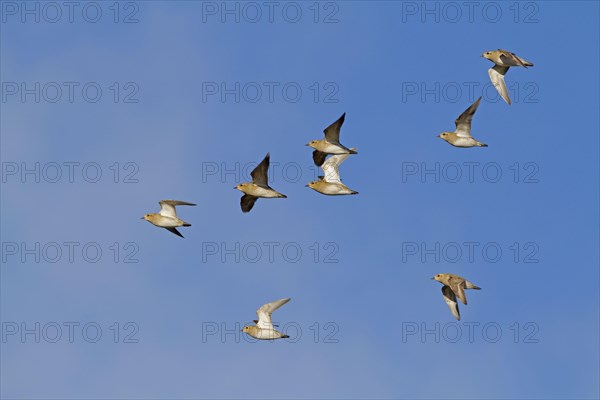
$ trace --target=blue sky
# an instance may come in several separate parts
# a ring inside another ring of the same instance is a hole
[[[121,2],[116,24],[113,2],[97,2],[102,15],[92,24],[96,8],[79,2],[70,23],[67,8],[56,11],[38,2],[40,22],[18,2],[2,2],[1,55],[2,262],[1,275],[1,394],[3,398],[593,398],[600,396],[598,212],[599,7],[597,2],[477,2],[471,18],[461,2],[310,2],[280,2],[269,22],[266,2],[251,3],[262,11],[259,20],[245,2]],[[343,181],[360,195],[327,198],[303,186],[316,175],[306,143],[346,111],[341,143],[360,149],[340,168]],[[270,151],[272,187],[289,196],[284,200],[259,200],[250,214],[242,214],[235,185],[248,179],[249,164],[258,162]],[[286,296],[293,299],[273,316],[290,330],[291,341],[249,342],[234,330],[253,319],[258,306]],[[535,64],[532,69],[512,68],[505,77],[514,103],[509,107],[490,90],[487,69],[492,65],[479,54],[497,48],[507,48]],[[458,150],[436,138],[487,87],[473,122],[473,135],[490,147]],[[483,289],[469,292],[460,323],[453,319],[432,276],[443,271],[462,275]],[[198,207],[180,207],[179,216],[192,224],[182,239],[140,220],[141,215],[158,210],[158,200],[172,198],[198,203]],[[230,89],[240,83],[239,99],[206,93],[216,83]],[[40,179],[21,173],[23,168],[35,169],[38,162]],[[240,18],[220,12],[238,6]],[[74,340],[68,341],[68,323],[74,323]],[[103,93],[96,103],[91,101],[98,86]],[[66,243],[75,242],[72,263]],[[74,167],[72,183],[64,163]],[[21,84],[34,91],[22,97]],[[24,328],[36,331],[40,334],[21,335]],[[63,334],[53,343],[57,324]],[[91,344],[96,327],[103,333]],[[452,182],[457,166],[462,178]],[[62,177],[53,179],[58,164]],[[137,263],[124,262],[128,253]],[[303,94],[293,102],[297,87]],[[103,253],[92,263],[97,248]]]

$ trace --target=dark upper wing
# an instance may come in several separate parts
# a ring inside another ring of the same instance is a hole
[[[481,96],[476,101],[461,114],[455,121],[456,128],[455,132],[456,132],[458,136],[465,137],[470,137],[471,135],[470,130],[471,132],[471,122],[474,115],[481,101]]]
[[[329,126],[324,130],[325,137],[328,142],[336,144],[340,144],[339,143],[340,130],[342,126],[345,119],[345,112],[339,119]]]
[[[465,290],[464,290],[466,286],[464,280],[460,281],[455,280],[451,280],[450,282],[449,280],[450,288],[454,293],[461,301],[463,304],[467,305],[467,301],[466,297]]]
[[[316,166],[322,166],[326,158],[327,154],[328,153],[321,152],[317,150],[314,150],[313,153],[313,160]]]
[[[258,197],[253,196],[245,194],[241,197],[241,198],[240,202],[242,211],[245,213],[249,212],[253,207]]]
[[[175,228],[164,228],[178,236],[183,238],[184,236]]]
[[[527,68],[527,66],[520,57],[513,53],[512,52],[504,51],[505,52],[499,56],[501,60],[505,65],[522,66],[526,68]]]
[[[268,152],[267,154],[260,164],[251,172],[252,182],[259,186],[263,186],[268,187],[268,171],[270,160],[270,155]]]

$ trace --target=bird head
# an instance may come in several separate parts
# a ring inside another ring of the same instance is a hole
[[[438,274],[433,277],[430,279],[437,281],[441,283],[446,284],[447,276],[447,274]]]
[[[254,327],[252,326],[244,326],[242,330],[240,331],[248,334],[249,334],[253,331]]]
[[[153,214],[146,214],[140,219],[143,219],[147,221],[151,221],[153,216]]]
[[[448,132],[442,132],[441,134],[437,136],[439,138],[444,139],[442,140],[448,141],[450,137],[450,133]]]
[[[236,189],[242,191],[243,191],[243,189],[248,185],[245,183],[241,183],[243,184],[239,184],[234,187],[234,189]]]
[[[306,144],[306,146],[307,146],[315,148],[315,147],[319,141],[317,140],[313,140]]]
[[[492,52],[491,51],[487,51],[483,53],[482,52],[481,57],[488,59],[491,59],[492,55]]]

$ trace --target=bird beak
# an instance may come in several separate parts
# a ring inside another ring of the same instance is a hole
[[[139,218],[142,219],[146,219],[143,217]]]
[[[309,187],[308,183],[307,185],[306,183],[305,187]]]
[[[434,280],[436,279],[433,277],[429,279]]]
[[[435,136],[438,138],[442,138],[442,137],[441,133],[440,135]]]
[[[306,144],[304,145],[306,146],[310,146],[310,144],[308,143]]]

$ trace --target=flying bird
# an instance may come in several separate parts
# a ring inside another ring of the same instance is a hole
[[[325,195],[353,195],[359,193],[349,188],[341,182],[339,171],[339,167],[350,154],[346,153],[347,154],[332,155],[322,164],[321,168],[323,169],[324,175],[319,177],[319,180],[313,181],[305,185],[316,191]],[[356,148],[351,148],[350,151],[356,151]]]
[[[494,67],[490,68],[488,72],[490,79],[500,95],[505,101],[507,104],[511,105],[512,103],[509,96],[508,90],[506,86],[504,77],[509,68],[521,66],[526,68],[535,65],[532,63],[527,61],[513,53],[506,50],[497,49],[497,50],[484,52],[481,56],[491,61],[495,64]]]
[[[463,304],[467,306],[467,301],[465,293],[465,289],[473,289],[478,290],[482,289],[465,279],[459,276],[451,274],[438,274],[431,279],[438,281],[443,284],[442,293],[445,301],[454,317],[458,320],[460,320],[460,314],[457,300],[457,296]]]
[[[192,206],[196,206],[196,204],[175,200],[161,200],[159,203],[161,207],[160,211],[157,213],[151,213],[144,215],[143,219],[151,223],[156,226],[164,228],[173,233],[183,238],[183,235],[175,228],[180,226],[188,227],[192,225],[178,218],[175,206],[181,205]]]
[[[256,312],[259,320],[254,320],[256,325],[249,325],[244,327],[242,331],[257,339],[264,340],[270,340],[282,338],[288,338],[290,337],[276,330],[272,322],[272,313],[291,300],[291,298],[284,298],[261,306]]]
[[[243,192],[244,194],[241,198],[240,202],[242,211],[245,213],[249,212],[253,207],[258,198],[287,198],[287,196],[280,193],[271,188],[268,184],[268,172],[270,160],[270,155],[268,152],[267,154],[260,164],[251,172],[252,182],[238,184],[235,188]]]
[[[340,130],[344,122],[346,113],[344,113],[340,118],[329,126],[324,131],[325,139],[319,140],[312,140],[306,145],[315,149],[313,152],[313,160],[316,166],[320,166],[324,163],[325,159],[328,154],[357,154],[356,150],[346,148],[339,142]]]
[[[471,147],[488,147],[488,145],[475,140],[471,135],[471,121],[481,101],[481,96],[476,101],[459,116],[455,121],[456,128],[454,132],[442,132],[438,137],[444,140],[453,146],[466,148]]]

